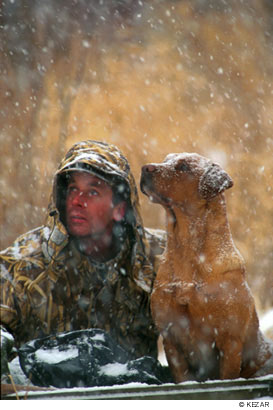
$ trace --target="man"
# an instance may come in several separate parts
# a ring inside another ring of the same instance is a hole
[[[8,373],[7,354],[11,349],[13,336],[16,348],[28,341],[61,332],[94,328],[104,329],[122,347],[131,360],[145,355],[157,357],[157,334],[150,315],[149,299],[155,272],[156,255],[163,251],[164,240],[154,232],[144,229],[139,211],[137,188],[126,159],[115,146],[95,141],[84,141],[76,144],[70,149],[56,172],[46,221],[44,225],[18,238],[11,247],[0,253],[1,289],[1,331],[2,347],[1,375]]]

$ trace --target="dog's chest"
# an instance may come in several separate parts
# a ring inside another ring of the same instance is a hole
[[[220,287],[217,283],[207,283],[201,280],[194,280],[190,281],[184,280],[175,280],[172,285],[172,294],[176,301],[181,304],[185,304],[195,306],[201,306],[205,309],[205,306],[210,306],[215,303],[220,302],[221,299],[225,299],[225,295]]]
[[[214,295],[209,295],[205,288],[204,284],[202,282],[194,281],[190,281],[179,279],[174,279],[169,282],[159,282],[155,283],[153,295],[154,299],[155,298],[159,297],[164,299],[167,306],[169,302],[172,305],[176,305],[181,308],[181,307],[200,306],[211,301],[215,299]]]
[[[172,284],[170,284],[171,286],[172,292],[172,296],[179,305],[185,305],[183,306],[189,305],[193,303],[195,304],[201,297],[203,293],[202,288],[203,288],[203,284],[195,281],[189,281],[178,279],[179,280],[174,280]]]

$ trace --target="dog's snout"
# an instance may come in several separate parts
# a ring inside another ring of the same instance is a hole
[[[142,168],[142,172],[151,173],[155,171],[156,170],[156,166],[152,164],[146,164],[148,165],[144,165]]]

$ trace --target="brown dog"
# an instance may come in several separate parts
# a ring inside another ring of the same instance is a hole
[[[231,178],[216,164],[197,154],[169,154],[162,164],[147,164],[142,168],[141,189],[152,201],[160,204],[165,208],[167,215],[167,245],[155,281],[151,301],[152,314],[162,336],[167,359],[175,381],[180,382],[187,380],[228,379],[273,373],[273,369],[260,370],[271,356],[270,347],[259,330],[259,324],[253,299],[245,279],[244,262],[233,242],[227,217],[225,201],[223,191],[233,185]]]

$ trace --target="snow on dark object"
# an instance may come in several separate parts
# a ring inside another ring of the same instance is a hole
[[[151,357],[144,357],[139,359],[127,361],[127,354],[108,334],[101,330],[95,329],[70,332],[35,340],[25,344],[19,350],[20,363],[24,372],[33,384],[44,387],[52,386],[62,388],[104,386],[118,385],[133,382],[137,382],[157,385],[166,382],[171,381],[167,374],[166,369],[157,361]]]

